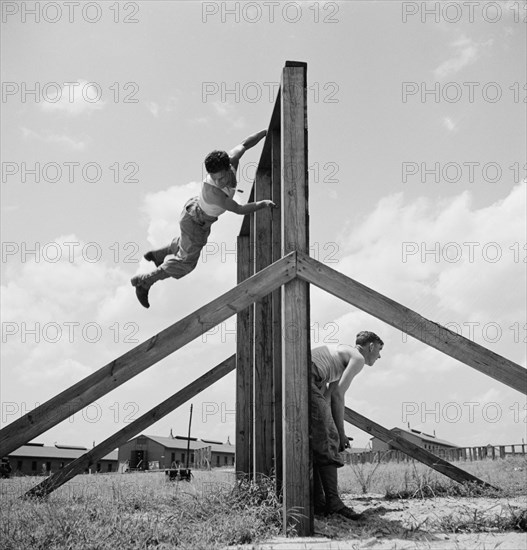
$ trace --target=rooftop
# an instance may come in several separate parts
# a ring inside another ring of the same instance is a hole
[[[398,433],[402,433],[416,436],[424,441],[454,448],[458,448],[459,446],[455,444],[449,442],[438,438],[433,435],[428,434],[412,429],[408,430],[397,427],[393,427],[391,431]]]
[[[52,446],[36,445],[24,445],[9,454],[9,458],[34,458],[63,459],[70,460],[78,458],[89,450],[85,448],[69,446]],[[109,460],[118,461],[118,454],[117,449],[104,456],[101,460]]]
[[[148,438],[169,449],[181,449],[185,450],[187,448],[188,438],[183,436],[170,437],[156,436],[146,434],[142,434],[132,439],[136,439],[142,437]],[[190,442],[189,449],[194,450],[210,447],[213,452],[231,453],[235,454],[235,446],[231,444],[227,444],[215,442],[211,442],[211,440],[199,440],[195,438],[190,438]]]

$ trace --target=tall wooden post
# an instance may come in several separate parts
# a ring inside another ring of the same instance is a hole
[[[273,376],[274,398],[274,452],[275,484],[278,495],[282,492],[283,475],[282,430],[282,325],[281,302],[281,288],[272,293],[273,337]],[[280,127],[272,129],[271,140],[271,164],[272,200],[279,209],[273,216],[272,225],[272,261],[274,262],[280,259],[282,254],[281,227],[281,139]],[[280,97],[276,101],[276,106],[280,108]]]
[[[253,403],[252,397],[253,377],[253,323],[254,303],[237,314],[237,342],[236,365],[236,471],[240,477],[252,475],[253,466],[252,455]],[[237,240],[237,282],[239,283],[251,276],[253,272],[254,253],[252,245],[252,241],[249,230],[249,234],[240,235]]]
[[[283,337],[282,356],[283,380],[283,483],[284,525],[294,525],[299,535],[310,535],[313,531],[313,513],[311,499],[313,481],[309,429],[309,386],[310,364],[309,285],[296,278],[282,287],[282,323]],[[281,217],[282,223],[282,255],[295,251],[309,253],[308,217],[307,138],[307,91],[306,81],[307,65],[303,63],[287,62],[282,75],[281,100],[281,117],[282,139],[281,143],[282,183]]]
[[[273,368],[273,353],[272,298],[270,294],[255,303],[254,318],[254,438],[253,450],[254,470],[256,480],[260,474],[267,476],[271,475],[274,463],[274,437],[273,433],[274,413]],[[266,267],[272,263],[272,215],[270,209],[266,208],[255,212],[254,233],[253,237],[255,254],[254,259],[255,273]],[[272,195],[271,178],[267,170],[263,171],[258,170],[256,174],[255,183],[255,201],[270,199]]]

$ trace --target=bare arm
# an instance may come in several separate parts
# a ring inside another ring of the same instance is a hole
[[[235,168],[237,168],[240,158],[244,155],[245,151],[253,147],[262,139],[266,136],[268,130],[262,130],[258,132],[249,136],[242,141],[242,143],[234,148],[228,153],[230,158],[231,165]]]
[[[276,205],[270,200],[263,200],[242,205],[241,205],[232,199],[228,197],[221,191],[214,187],[210,186],[210,191],[208,194],[208,201],[230,212],[241,215],[249,214],[264,208],[276,208]]]
[[[249,214],[261,209],[268,208],[276,208],[276,205],[272,201],[268,200],[263,200],[242,205],[231,199],[225,197],[225,202],[223,207],[228,211],[241,215]]]
[[[345,394],[355,376],[361,371],[365,364],[364,359],[358,352],[357,355],[352,355],[340,379],[330,384],[331,390],[331,403],[332,415],[339,434],[341,451],[349,446],[349,441],[345,433],[344,426]]]
[[[342,451],[349,446],[349,441],[345,433],[344,424],[344,410],[345,406],[344,395],[339,388],[338,382],[334,382],[329,385],[329,389],[331,396],[331,409],[333,418],[339,435],[340,443],[340,451]]]

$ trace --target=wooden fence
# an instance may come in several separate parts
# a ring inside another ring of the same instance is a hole
[[[430,452],[438,457],[449,462],[462,461],[494,460],[515,457],[527,457],[527,444],[513,444],[494,446],[491,445],[450,449],[442,449]],[[346,460],[348,464],[357,464],[387,462],[403,462],[414,461],[413,457],[403,452],[396,450],[390,450],[386,451],[371,451],[346,453]]]

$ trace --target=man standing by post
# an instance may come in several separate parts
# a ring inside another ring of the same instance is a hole
[[[360,519],[361,515],[356,513],[342,502],[338,494],[337,469],[345,464],[339,454],[350,445],[344,429],[345,394],[356,375],[367,365],[372,366],[380,356],[384,343],[374,332],[362,331],[357,335],[354,347],[346,345],[322,346],[312,349],[311,414],[312,445],[313,449],[314,495],[315,514],[327,514],[336,513],[353,520]]]

